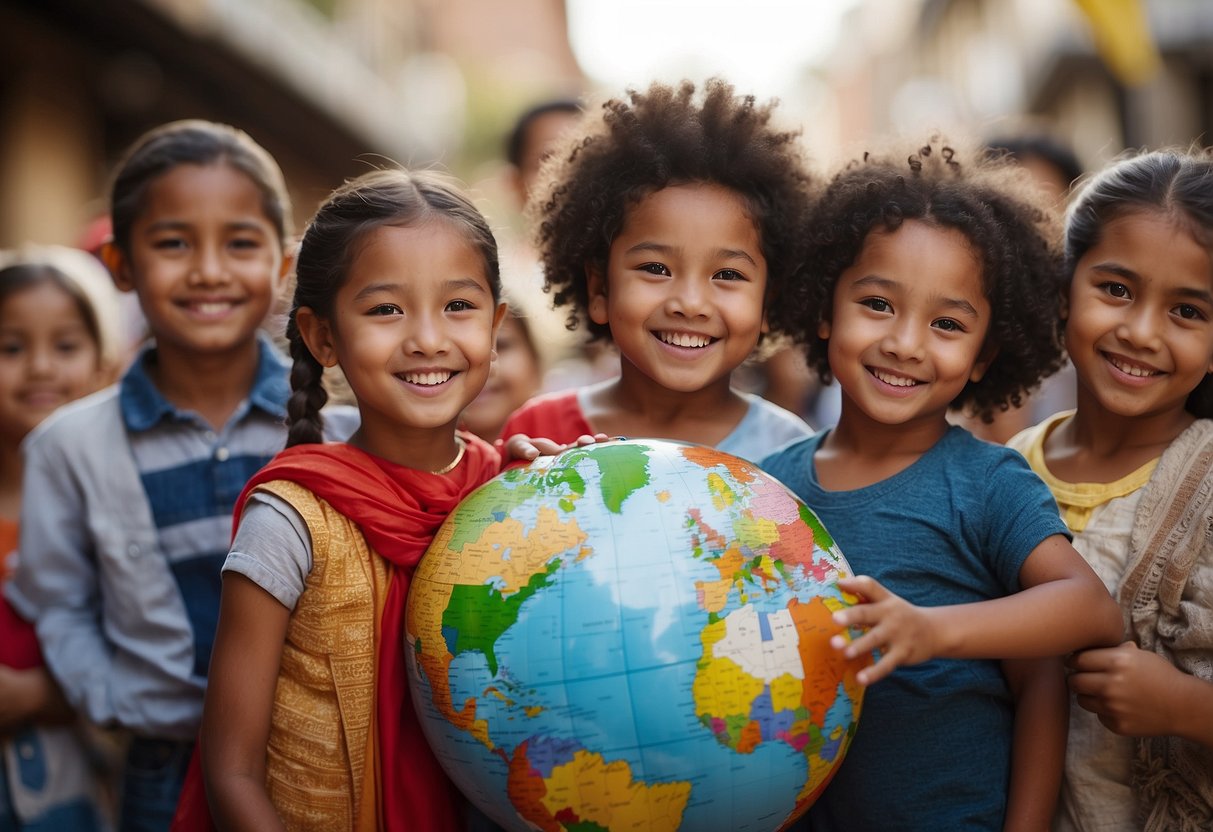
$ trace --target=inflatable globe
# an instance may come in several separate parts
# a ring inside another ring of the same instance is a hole
[[[738,458],[704,447],[659,441],[616,441],[570,450],[503,473],[468,496],[446,520],[412,579],[406,615],[406,649],[411,691],[427,738],[448,774],[470,800],[501,826],[515,830],[774,830],[810,806],[842,760],[859,718],[862,693],[851,664],[829,645],[833,612],[853,602],[835,584],[851,570],[813,513],[780,483]]]

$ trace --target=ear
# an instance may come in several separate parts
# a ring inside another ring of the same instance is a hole
[[[602,325],[608,325],[607,280],[601,269],[595,264],[587,263],[585,269],[587,280],[587,291],[589,299],[588,314],[592,322]]]
[[[135,290],[127,258],[111,238],[101,245],[100,257],[109,272],[116,287],[123,292],[129,292]]]
[[[503,301],[499,302],[494,313],[492,325],[493,358],[496,359],[496,343],[500,328],[508,311],[508,304]]]
[[[325,368],[334,367],[338,364],[333,330],[330,322],[320,317],[310,307],[299,307],[295,313],[296,325],[305,344],[315,359]]]
[[[829,340],[831,333],[831,321],[824,319],[818,323],[817,335],[820,340]]]
[[[983,348],[970,374],[970,381],[974,383],[979,382],[984,376],[999,352],[998,345],[992,342],[988,342]]]

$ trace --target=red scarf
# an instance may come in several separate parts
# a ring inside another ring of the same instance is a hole
[[[372,549],[391,564],[392,576],[380,626],[382,632],[376,698],[380,763],[383,774],[383,816],[389,830],[452,830],[459,824],[450,795],[454,791],[426,743],[409,695],[405,670],[403,629],[406,598],[410,576],[443,521],[465,495],[498,473],[501,461],[495,448],[471,434],[459,434],[467,444],[464,460],[449,474],[439,475],[398,465],[342,443],[296,445],[281,452],[249,481],[236,504],[236,525],[248,497],[255,486],[276,480],[288,480],[303,486],[357,524]],[[203,829],[193,823],[181,824],[184,814],[196,814],[198,800],[205,807],[200,772],[192,772],[178,808],[173,829]]]

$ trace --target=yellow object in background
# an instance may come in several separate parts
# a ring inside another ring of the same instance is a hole
[[[1161,59],[1147,21],[1143,0],[1074,0],[1091,25],[1097,47],[1104,61],[1119,81],[1130,86],[1140,85],[1150,80],[1158,71],[1161,65]]]

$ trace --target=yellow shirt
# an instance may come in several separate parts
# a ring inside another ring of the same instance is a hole
[[[1044,457],[1044,445],[1051,432],[1073,414],[1072,410],[1053,415],[1039,424],[1020,433],[1006,444],[1019,451],[1052,492],[1057,502],[1063,520],[1074,535],[1083,532],[1094,510],[1112,500],[1135,492],[1147,483],[1158,463],[1157,457],[1120,479],[1107,483],[1070,483],[1057,478],[1048,470]]]

